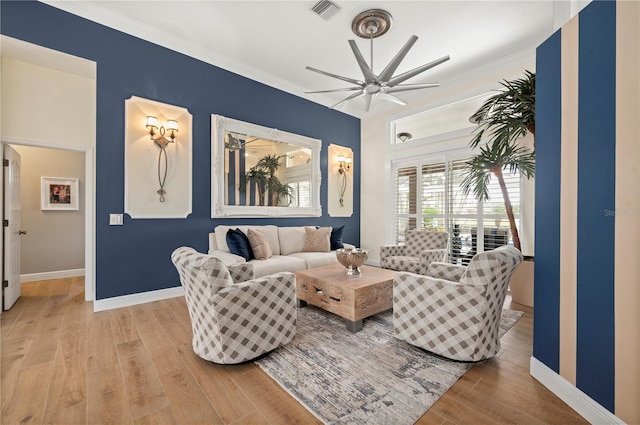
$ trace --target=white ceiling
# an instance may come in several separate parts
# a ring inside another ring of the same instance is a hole
[[[336,1],[343,8],[328,22],[311,11],[317,0],[273,1],[89,1],[46,0],[48,4],[161,45],[277,88],[328,106],[337,103],[351,93],[307,94],[303,92],[348,87],[348,83],[306,70],[305,65],[360,80],[362,75],[346,40],[355,39],[365,58],[370,59],[370,41],[356,37],[351,30],[351,22],[358,13],[371,8],[385,8],[393,17],[393,26],[388,33],[374,40],[374,72],[380,72],[413,33],[419,38],[398,69],[396,75],[446,55],[452,59],[405,82],[410,83],[438,82],[445,85],[476,69],[523,54],[531,54],[538,45],[553,32],[558,0],[434,1]],[[364,105],[355,100],[337,109],[362,118]],[[382,101],[373,102],[370,113],[375,113],[396,105]],[[424,95],[426,91],[396,93],[399,98],[408,99],[416,95]]]

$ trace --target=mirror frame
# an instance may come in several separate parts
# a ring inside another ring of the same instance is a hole
[[[320,217],[322,213],[320,198],[321,175],[320,164],[321,140],[237,120],[219,115],[212,114],[211,118],[212,140],[211,150],[212,154],[211,163],[211,218],[218,218],[245,217],[249,218],[264,217]],[[224,204],[225,182],[225,149],[224,145],[225,131],[236,132],[311,149],[312,153],[311,160],[311,208],[267,206],[240,206]]]

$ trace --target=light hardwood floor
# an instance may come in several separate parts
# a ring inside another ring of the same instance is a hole
[[[92,304],[84,301],[83,278],[25,283],[22,287],[22,296],[12,309],[1,314],[1,424],[21,424],[297,424],[321,423],[258,367],[251,363],[237,366],[222,366],[203,361],[192,352],[190,324],[184,298],[177,298],[103,312],[92,313]],[[532,314],[529,308],[513,304],[512,308],[526,311],[525,315],[502,339],[504,349],[499,357],[476,365],[466,374],[419,420],[418,424],[583,424],[584,420],[528,374],[528,364],[532,351]]]

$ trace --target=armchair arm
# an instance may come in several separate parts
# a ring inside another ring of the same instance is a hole
[[[421,274],[427,275],[427,271],[430,263],[437,262],[445,262],[447,254],[447,249],[431,249],[429,250],[424,250],[420,252],[420,270]]]
[[[426,275],[432,277],[446,280],[450,281],[459,282],[463,275],[466,270],[466,266],[456,265],[444,262],[433,262],[428,265]]]
[[[403,245],[384,245],[380,247],[380,258],[392,256],[404,256],[405,254],[405,248],[407,248]]]
[[[215,257],[221,260],[227,267],[229,266],[241,264],[245,263],[247,261],[243,257],[236,255],[226,251],[218,250],[210,250],[208,255]]]
[[[275,289],[282,290],[285,288],[290,288],[293,292],[293,298],[295,302],[295,274],[290,272],[280,272],[274,274],[240,282],[234,285],[225,287],[216,293],[224,298],[229,296],[224,294],[235,294],[245,292],[247,291],[257,293],[262,291],[267,292]]]
[[[249,263],[244,263],[240,264],[227,266],[229,272],[232,279],[234,283],[238,283],[247,281],[251,280],[255,278],[255,273],[253,264]]]
[[[422,310],[429,305],[435,305],[436,307],[441,303],[446,304],[439,307],[441,308],[451,308],[455,306],[462,306],[466,309],[471,307],[470,302],[474,305],[473,300],[482,298],[483,293],[483,289],[476,286],[462,283],[409,272],[399,272],[395,274],[394,283],[394,312],[396,304],[401,308],[406,304],[412,304],[414,307]],[[426,300],[424,302],[416,303],[416,299]]]
[[[404,256],[406,251],[405,246],[403,245],[384,245],[380,247],[380,254],[379,252],[380,260],[380,267],[388,269],[394,269],[395,267],[391,257]]]

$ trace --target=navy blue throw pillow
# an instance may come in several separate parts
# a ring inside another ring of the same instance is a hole
[[[244,258],[248,261],[254,258],[253,252],[250,245],[248,238],[239,228],[234,229],[229,229],[226,236],[226,241],[228,246],[231,253],[238,255]]]
[[[344,248],[344,245],[342,239],[345,226],[346,225],[343,225],[339,227],[333,227],[332,230],[330,237],[330,249],[333,250]]]

